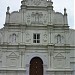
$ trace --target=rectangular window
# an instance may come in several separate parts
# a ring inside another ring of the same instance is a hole
[[[33,34],[33,43],[40,43],[40,34],[39,34],[35,33],[37,34]]]

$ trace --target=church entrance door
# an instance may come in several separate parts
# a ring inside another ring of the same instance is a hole
[[[42,62],[41,58],[37,57],[35,57],[31,59],[30,64],[30,73],[29,71],[30,75],[43,75],[43,60]]]

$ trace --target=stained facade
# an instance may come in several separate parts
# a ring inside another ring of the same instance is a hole
[[[63,14],[59,12],[55,12],[53,9],[53,2],[50,0],[22,0],[21,3],[21,9],[20,7],[19,11],[14,11],[10,13],[10,7],[7,7],[6,18],[4,26],[1,30],[0,28],[0,75],[75,75],[75,54],[75,31],[74,29],[70,29],[68,24],[66,8],[65,7],[64,12]]]

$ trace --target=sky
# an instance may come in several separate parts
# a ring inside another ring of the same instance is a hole
[[[74,0],[52,0],[53,2],[54,9],[57,13],[58,12],[64,13],[64,8],[68,9],[67,10],[68,17],[68,21],[70,28],[75,29],[75,25],[74,21],[75,13],[74,15],[75,11],[74,9],[75,5],[74,6],[75,2]],[[5,20],[7,8],[9,5],[10,9],[10,12],[17,11],[20,9],[21,3],[22,0],[1,0],[0,3],[0,28],[2,28],[4,23],[5,23]]]

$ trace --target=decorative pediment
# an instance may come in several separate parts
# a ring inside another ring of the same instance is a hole
[[[18,58],[20,56],[14,52],[12,52],[6,57],[11,58]]]
[[[60,52],[58,53],[53,57],[56,59],[64,59],[66,57]]]

